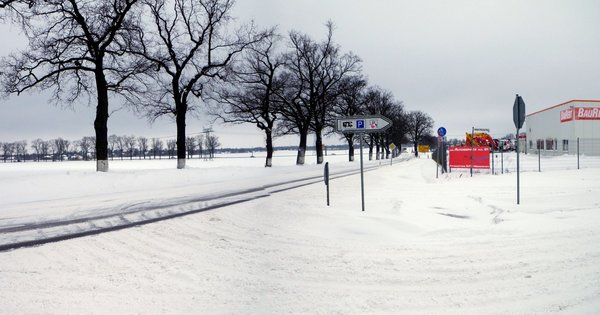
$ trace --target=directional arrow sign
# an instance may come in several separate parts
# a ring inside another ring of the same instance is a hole
[[[336,131],[344,133],[371,133],[382,132],[386,130],[392,126],[392,121],[386,117],[379,115],[375,115],[373,116],[359,116],[343,117],[336,120]]]

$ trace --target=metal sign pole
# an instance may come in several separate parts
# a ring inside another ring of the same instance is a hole
[[[519,129],[523,127],[523,124],[525,120],[525,104],[521,97],[517,93],[513,107],[513,121],[515,125],[516,129],[516,140],[517,162],[517,204],[520,204],[520,175],[519,144],[520,140]]]
[[[471,154],[470,161],[471,159],[470,175],[472,178],[473,174],[473,166],[474,148],[474,127],[472,127],[471,147]]]
[[[363,135],[365,134],[360,134],[360,159],[361,179],[361,195],[362,209],[363,213],[365,211],[364,192],[364,183],[363,164]]]
[[[438,177],[439,170],[440,158],[440,138],[438,135],[438,144],[437,153],[436,170],[436,180]]]
[[[517,156],[517,204],[520,204],[520,169],[519,150],[519,131],[518,127],[516,132],[517,136],[516,146]]]
[[[393,123],[389,118],[379,115],[374,115],[370,116],[357,116],[341,117],[336,120],[336,131],[343,133],[357,133],[360,137],[360,151],[361,195],[362,211],[365,211],[364,190],[364,177],[363,154],[363,137],[365,133],[380,133],[390,128]],[[380,164],[381,166],[381,159]]]
[[[503,167],[503,150],[501,150],[501,173],[502,175],[504,170]]]
[[[324,168],[324,180],[326,187],[327,202],[327,206],[330,206],[329,183],[329,167],[328,162],[326,162]]]

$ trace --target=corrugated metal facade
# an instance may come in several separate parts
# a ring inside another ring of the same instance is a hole
[[[526,117],[525,124],[527,136],[527,141],[526,152],[536,152],[540,150],[542,154],[552,155],[567,154],[577,154],[577,139],[579,139],[579,150],[580,154],[589,155],[600,155],[600,100],[573,100],[527,115]]]

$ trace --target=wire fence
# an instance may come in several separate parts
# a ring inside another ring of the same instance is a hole
[[[520,157],[519,166],[521,171],[536,171],[559,170],[566,170],[588,168],[600,168],[600,156],[578,155],[567,154],[559,155],[545,155],[530,152],[526,154],[521,152]],[[515,152],[503,153],[498,153],[491,154],[491,167],[496,174],[507,172],[516,172],[517,165],[517,157]]]
[[[600,168],[600,139],[589,139],[579,138],[572,140],[563,140],[559,142],[555,139],[534,140],[528,143],[527,148],[520,149],[519,164],[520,171],[531,172],[540,172],[554,170],[566,170],[592,168]],[[513,151],[511,152],[495,152],[490,154],[490,169],[479,169],[473,171],[479,173],[491,173],[498,174],[516,172],[517,168],[517,153]],[[471,171],[470,169],[450,169],[451,172]]]

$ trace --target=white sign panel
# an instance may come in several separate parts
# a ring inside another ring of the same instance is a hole
[[[338,132],[349,133],[358,133],[381,132],[391,127],[392,123],[388,118],[381,116],[365,116],[363,117],[347,117],[341,118],[336,120],[336,129]]]

